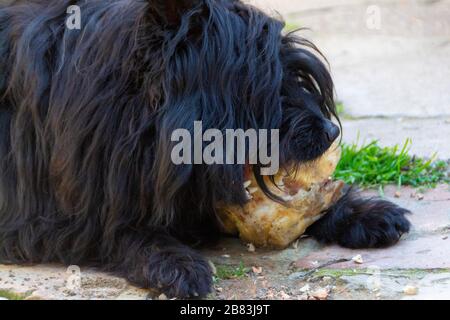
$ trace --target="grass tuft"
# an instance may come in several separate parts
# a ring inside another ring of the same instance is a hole
[[[363,187],[382,187],[387,184],[408,185],[415,187],[433,187],[440,182],[449,182],[448,178],[446,174],[447,164],[445,161],[435,161],[435,155],[428,159],[424,159],[409,155],[411,140],[407,139],[403,146],[398,145],[391,147],[380,147],[377,141],[373,141],[366,145],[358,146],[358,143],[350,144],[343,144],[342,149],[342,157],[335,172],[334,177],[342,180],[349,184],[357,184]]]
[[[343,103],[341,102],[336,102],[336,111],[338,115],[344,115],[345,113],[345,108]]]
[[[245,267],[242,261],[238,266],[222,265],[216,267],[216,271],[215,278],[219,280],[234,279],[241,278],[245,276],[249,273],[250,269]]]
[[[292,32],[297,30],[301,28],[302,27],[298,24],[294,22],[290,22],[288,20],[285,24],[283,31],[286,33]]]
[[[23,300],[25,299],[27,295],[14,293],[6,290],[0,290],[0,297],[5,298],[9,300]]]

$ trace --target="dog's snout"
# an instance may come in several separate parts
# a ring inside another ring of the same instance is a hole
[[[339,136],[340,134],[340,128],[331,121],[327,120],[326,121],[324,125],[324,130],[327,138],[330,143],[334,142]]]

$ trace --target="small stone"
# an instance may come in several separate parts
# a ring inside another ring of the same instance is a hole
[[[309,284],[306,284],[306,285],[301,288],[300,287],[300,292],[305,293],[307,293],[310,289],[310,288]]]
[[[247,250],[250,252],[255,252],[256,250],[255,246],[251,243],[248,243],[247,246]]]
[[[401,196],[401,192],[400,191],[396,191],[394,195],[395,198],[400,198]]]
[[[418,288],[414,286],[409,285],[405,287],[404,286],[403,292],[404,294],[409,295],[416,295],[418,292]]]
[[[230,258],[230,255],[226,254],[222,255],[223,258]]]
[[[424,199],[424,195],[420,193],[417,193],[417,198],[419,201]]]
[[[293,242],[292,247],[293,249],[297,249],[298,248],[299,240],[295,240],[297,241]]]
[[[329,292],[327,289],[322,288],[317,290],[312,293],[311,292],[311,296],[315,298],[315,299],[322,300],[326,300],[328,298]]]
[[[162,294],[158,296],[158,300],[168,300],[167,296],[164,294]]]
[[[448,236],[444,236],[443,235],[442,240],[444,240],[448,239]]]
[[[359,253],[358,255],[354,256],[352,259],[353,262],[357,264],[363,264],[364,262],[362,257]]]
[[[223,291],[223,288],[221,287],[217,287],[216,289],[217,293],[218,291],[219,293]]]

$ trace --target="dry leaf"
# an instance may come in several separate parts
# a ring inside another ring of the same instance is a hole
[[[261,274],[262,272],[262,267],[258,267],[254,266],[252,268],[253,273],[257,274]]]

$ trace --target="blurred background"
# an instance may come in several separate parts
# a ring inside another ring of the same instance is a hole
[[[249,0],[252,4],[268,12],[281,15],[286,22],[286,30],[305,28],[300,34],[313,41],[328,59],[335,83],[340,110],[344,121],[344,141],[353,142],[359,137],[359,141],[377,139],[384,145],[402,144],[408,138],[412,139],[411,152],[421,156],[429,156],[436,151],[441,159],[450,159],[450,144],[447,139],[450,135],[450,0]]]

